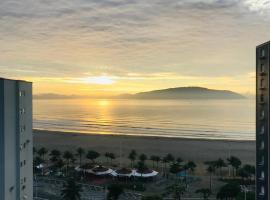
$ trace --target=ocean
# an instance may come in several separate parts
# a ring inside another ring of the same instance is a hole
[[[104,134],[127,135],[170,137],[186,138],[209,139],[251,140],[255,140],[255,101],[250,99],[232,100],[144,100],[96,99],[69,99],[47,100],[39,100],[35,99],[33,103],[34,117],[34,129],[71,132],[78,132],[88,134]]]

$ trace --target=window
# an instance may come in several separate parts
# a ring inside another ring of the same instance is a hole
[[[265,175],[263,170],[261,173],[261,179],[264,179]]]
[[[20,129],[21,134],[26,130],[26,126],[24,125],[25,126],[21,126]]]
[[[261,164],[264,165],[264,156],[262,156],[261,159]]]
[[[260,66],[260,72],[263,73],[265,72],[265,65],[262,63]]]
[[[260,86],[261,88],[265,88],[265,80],[263,79],[261,79]]]
[[[23,90],[22,89],[19,93],[19,95],[20,97],[25,96],[25,91]]]
[[[21,114],[25,114],[25,109],[23,108],[20,109],[20,114],[23,115]]]
[[[265,130],[264,124],[263,126],[262,124],[260,133],[263,134],[264,134]]]
[[[263,195],[265,194],[265,190],[264,186],[261,186],[261,190],[260,194]]]
[[[263,110],[262,109],[260,115],[261,119],[264,119],[265,117],[265,111]]]
[[[264,141],[262,141],[261,144],[260,148],[263,150],[264,148]]]
[[[261,57],[265,57],[266,55],[265,49],[262,49],[261,52]]]

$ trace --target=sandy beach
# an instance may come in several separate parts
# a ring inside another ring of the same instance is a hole
[[[49,149],[58,149],[62,151],[67,150],[71,150],[75,152],[76,148],[81,147],[87,150],[95,150],[102,154],[106,152],[113,152],[119,157],[121,151],[122,153],[122,157],[126,158],[131,150],[134,149],[139,153],[144,153],[149,156],[154,155],[164,156],[168,153],[172,154],[176,157],[180,157],[185,160],[192,160],[198,163],[202,163],[205,161],[214,160],[218,158],[226,159],[230,154],[239,157],[243,163],[255,164],[255,141],[235,141],[213,140],[184,139],[180,138],[147,137],[136,136],[98,135],[75,133],[57,132],[53,131],[35,130],[34,133],[34,147],[41,147],[43,146]]]

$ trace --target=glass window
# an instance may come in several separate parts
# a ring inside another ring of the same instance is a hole
[[[265,111],[263,110],[261,110],[261,114],[259,115],[261,115],[261,119],[264,119],[265,115]]]
[[[264,134],[265,130],[265,128],[263,124],[261,127],[261,134]]]
[[[264,186],[261,186],[261,194],[264,195],[265,191],[265,190]]]
[[[261,79],[260,86],[262,88],[266,87],[265,86],[265,80],[263,79]]]
[[[264,176],[264,171],[262,171],[261,174],[261,178],[264,179],[265,175]]]
[[[265,57],[266,53],[265,54],[265,49],[262,49],[261,52],[261,57]]]
[[[263,72],[261,73],[265,72],[265,65],[262,63],[260,67],[260,72]]]
[[[264,149],[264,141],[261,142],[261,147],[259,148]]]

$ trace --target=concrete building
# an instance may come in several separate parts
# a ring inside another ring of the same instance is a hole
[[[269,149],[270,151],[269,141],[270,137],[269,132],[269,107],[270,99],[269,95],[270,89],[269,78],[270,66],[269,61],[270,63],[270,42],[268,42],[258,46],[256,50],[256,200],[269,200],[270,198],[269,193],[270,189],[269,184],[269,176],[270,168],[269,170],[270,165],[269,164],[270,160]]]
[[[23,81],[9,80],[0,78],[0,200],[33,200],[33,157],[32,153],[33,149],[32,130],[32,83]]]

